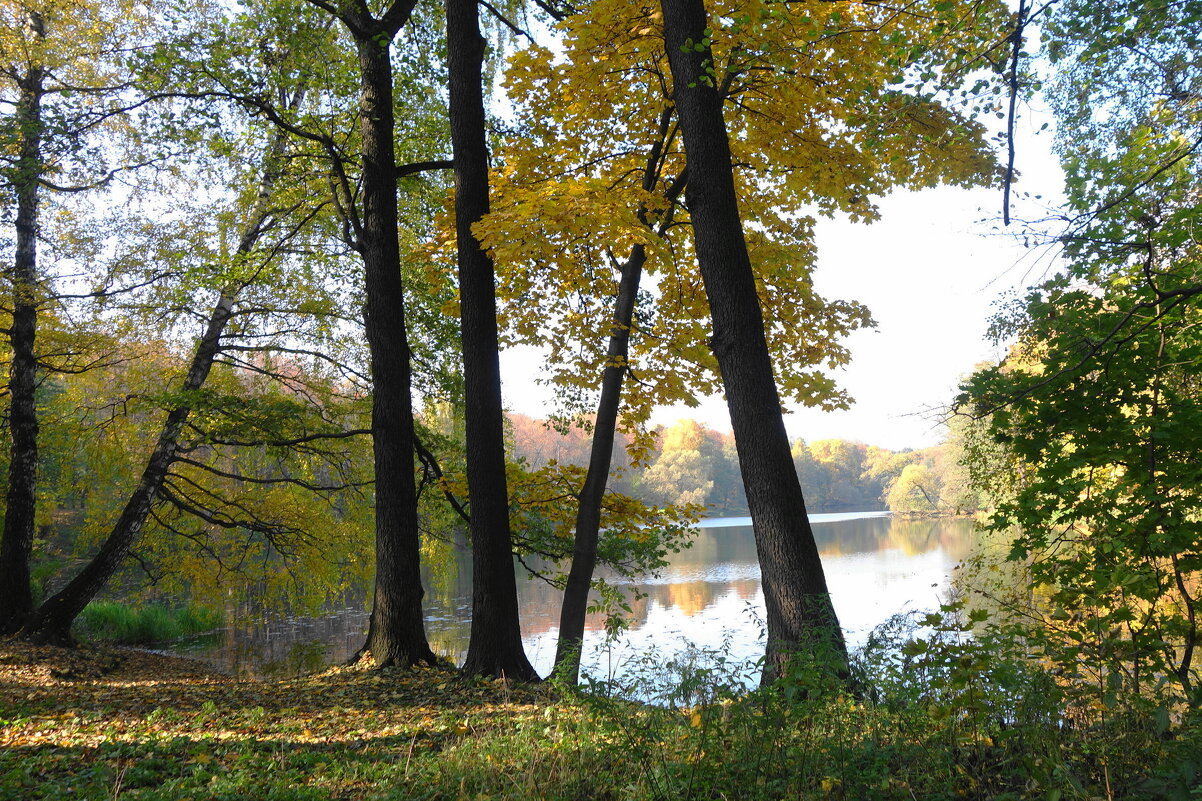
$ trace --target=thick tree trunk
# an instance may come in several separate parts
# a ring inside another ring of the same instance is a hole
[[[3,530],[0,540],[0,636],[14,633],[27,622],[33,610],[30,564],[35,523],[38,450],[38,424],[35,399],[37,362],[35,348],[39,295],[37,253],[39,183],[44,167],[41,151],[43,121],[41,112],[44,70],[35,65],[21,81],[15,116],[20,138],[18,159],[13,182],[17,202],[15,255],[9,277],[12,288],[12,322],[9,334],[12,354],[8,386],[11,447]],[[35,12],[28,19],[36,37],[43,36],[42,20]]]
[[[446,0],[451,135],[456,182],[456,221],[465,395],[466,456],[471,515],[473,577],[472,624],[464,672],[533,681],[539,678],[525,655],[521,638],[505,467],[504,438],[493,261],[472,233],[470,226],[489,212],[489,183],[482,72],[485,41],[479,31],[476,0]]]
[[[138,484],[96,556],[63,588],[40,606],[22,632],[23,637],[37,643],[71,644],[70,629],[76,617],[99,592],[125,560],[136,543],[161,490],[167,473],[177,454],[179,438],[191,411],[191,405],[179,405],[170,411]],[[185,396],[201,388],[207,379],[219,350],[220,340],[235,305],[237,289],[230,287],[222,292],[211,313],[205,330],[198,343],[181,389]],[[259,193],[239,241],[236,255],[240,257],[252,252],[270,218],[270,203],[277,180],[285,138],[282,133],[274,138],[265,155]]]
[[[751,262],[747,251],[734,186],[731,153],[722,111],[722,98],[707,67],[713,63],[710,49],[703,45],[707,23],[704,0],[661,0],[667,48],[689,173],[686,201],[692,220],[696,253],[710,307],[713,325],[712,347],[722,376],[756,540],[767,610],[768,639],[763,684],[773,682],[792,655],[805,653],[827,661],[832,673],[846,673],[846,647],[830,598],[797,476],[794,470],[766,340]]]
[[[414,426],[412,410],[410,350],[406,332],[398,234],[397,173],[394,144],[393,84],[388,44],[397,30],[365,26],[352,29],[357,44],[361,82],[362,189],[362,224],[357,246],[365,267],[366,302],[364,316],[373,383],[372,421],[376,500],[376,575],[373,607],[365,649],[378,667],[391,665],[436,664],[426,636],[422,608],[423,591],[419,569],[420,540],[414,472]]]

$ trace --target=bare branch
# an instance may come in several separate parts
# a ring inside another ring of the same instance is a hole
[[[524,37],[533,41],[533,37],[526,31],[515,24],[486,0],[477,0],[477,4],[483,7],[495,18],[511,31],[515,36]]]

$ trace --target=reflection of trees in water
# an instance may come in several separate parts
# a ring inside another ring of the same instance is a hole
[[[698,529],[693,539],[691,547],[678,553],[668,555],[667,560],[669,565],[665,572],[670,573],[675,571],[694,573],[699,572],[690,568],[709,568],[715,565],[732,564],[758,564],[758,560],[753,532],[750,526]]]
[[[452,609],[463,585],[470,585],[470,555],[466,549],[466,543],[426,537],[422,544],[422,579],[427,601],[448,609]]]
[[[203,651],[191,651],[187,654],[209,660],[226,670],[264,675],[265,670],[277,670],[277,676],[347,660],[362,645],[367,623],[367,595],[364,589],[350,594],[363,599],[361,607],[322,618],[263,622],[268,605],[260,602],[239,604],[230,617],[237,625]],[[687,616],[695,616],[732,592],[743,601],[753,601],[759,592],[758,563],[751,526],[699,529],[691,548],[668,556],[669,564],[659,579],[640,585],[621,581],[611,573],[604,577],[628,588],[627,597],[633,611],[627,617],[635,630],[645,625],[652,607],[676,610]],[[974,541],[972,521],[963,519],[896,519],[879,517],[814,524],[814,529],[821,555],[829,558],[896,550],[910,558],[941,549],[955,561],[968,557]],[[470,623],[471,589],[470,553],[453,543],[435,541],[425,547],[426,564],[423,575],[428,636],[435,651],[455,661],[466,653]],[[557,629],[561,592],[543,580],[521,578],[518,584],[523,636],[531,637]],[[585,627],[592,632],[604,629],[604,613],[589,614]],[[634,597],[636,587],[646,595]]]
[[[942,527],[936,521],[928,519],[918,519],[914,520],[898,520],[890,527],[888,540],[906,555],[918,555],[927,552],[940,545],[939,532]]]
[[[666,585],[666,606],[680,610],[687,616],[693,616],[705,609],[714,601],[719,586],[714,583],[702,581],[683,582]]]
[[[815,538],[822,556],[848,556],[860,553],[871,553],[889,549],[897,549],[907,556],[916,556],[941,548],[954,560],[962,560],[970,554],[974,527],[973,520],[961,518],[925,518],[913,519],[886,517],[813,524]]]
[[[976,540],[974,522],[970,519],[956,518],[952,519],[920,519],[912,520],[898,519],[890,530],[889,539],[907,555],[916,555],[926,553],[936,548],[940,548],[957,562],[962,561],[971,554]]]
[[[854,554],[875,552],[888,547],[889,531],[895,521],[888,517],[875,517],[846,521],[813,523],[814,536],[821,556],[841,556]]]
[[[366,611],[355,610],[314,618],[294,618],[273,620],[253,619],[235,620],[233,625],[213,635],[190,638],[173,650],[186,656],[203,660],[230,674],[259,678],[277,678],[294,676],[317,671],[328,665],[347,662],[363,644],[366,631],[368,615]]]

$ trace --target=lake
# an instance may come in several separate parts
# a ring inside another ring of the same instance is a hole
[[[606,642],[603,614],[589,616],[584,646],[583,672],[601,679],[619,676],[652,649],[664,659],[690,648],[723,649],[735,660],[750,660],[762,655],[763,596],[750,518],[711,518],[700,522],[692,548],[668,556],[669,566],[659,574],[634,582],[606,576],[631,593],[630,627],[617,642]],[[973,543],[973,521],[964,519],[901,519],[884,512],[813,514],[811,520],[836,611],[852,646],[862,643],[871,629],[900,611],[935,608],[948,593],[953,568],[970,553]],[[247,676],[283,676],[308,672],[349,659],[364,642],[368,611],[348,608],[319,618],[295,618],[241,623],[214,635],[173,645],[169,652],[203,660],[224,671]],[[463,553],[456,563],[427,576],[427,631],[435,651],[460,663],[466,653],[471,602],[470,557]],[[541,675],[549,673],[556,646],[560,593],[541,579],[518,580],[522,627],[527,654]]]

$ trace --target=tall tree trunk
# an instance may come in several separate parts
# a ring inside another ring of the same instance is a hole
[[[391,41],[401,24],[366,24],[362,21],[351,28],[357,47],[361,79],[362,217],[357,247],[364,263],[366,299],[364,317],[373,384],[372,417],[376,504],[376,574],[373,606],[365,648],[378,667],[391,665],[436,664],[426,636],[422,608],[423,591],[420,574],[420,539],[414,471],[414,425],[411,401],[411,363],[405,321],[398,232],[397,173],[394,143],[393,83],[389,50]]]
[[[9,335],[12,352],[9,381],[9,423],[11,447],[3,531],[0,537],[0,636],[14,633],[27,622],[33,610],[30,564],[35,523],[38,450],[38,424],[35,399],[37,362],[35,348],[39,295],[37,255],[39,184],[45,166],[41,154],[43,125],[41,105],[45,70],[34,64],[20,82],[20,92],[14,112],[20,139],[17,164],[12,181],[17,201],[15,254],[9,277],[12,288],[12,322]],[[44,35],[43,20],[33,11],[27,17],[34,36],[40,40]]]
[[[68,584],[41,605],[23,630],[22,636],[36,643],[71,644],[70,629],[76,617],[99,592],[125,560],[134,546],[159,495],[168,471],[177,456],[179,439],[192,408],[187,404],[180,404],[169,412],[153,452],[148,459],[139,483],[129,498],[120,516],[96,555]],[[220,340],[234,307],[238,288],[230,287],[221,292],[197,346],[181,389],[185,397],[204,386],[220,347]],[[285,138],[282,132],[273,137],[265,155],[258,196],[239,240],[236,258],[252,253],[271,217],[270,202],[278,179]]]
[[[539,678],[524,653],[521,637],[505,467],[504,438],[493,261],[472,233],[471,226],[489,212],[489,180],[482,75],[485,42],[478,29],[477,0],[446,0],[447,34],[451,131],[456,183],[455,203],[465,395],[466,456],[471,515],[473,586],[471,634],[463,670],[468,673],[507,677],[531,682]]]
[[[767,611],[767,651],[762,683],[772,683],[793,654],[811,653],[828,662],[832,673],[844,674],[847,666],[846,646],[830,598],[797,476],[793,468],[752,268],[742,228],[734,185],[731,153],[715,76],[706,72],[714,62],[706,41],[707,16],[703,0],[661,0],[667,48],[689,173],[686,201],[692,220],[695,248],[712,316],[713,328],[712,346],[722,377],[756,539]]]

